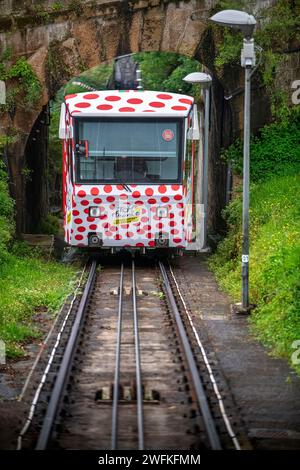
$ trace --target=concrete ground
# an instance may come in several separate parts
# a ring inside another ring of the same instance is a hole
[[[188,300],[198,332],[205,345],[210,357],[217,361],[235,402],[239,408],[248,437],[254,449],[300,449],[300,379],[284,360],[271,357],[263,346],[251,336],[248,325],[247,317],[230,314],[230,300],[227,295],[221,292],[212,273],[208,269],[204,256],[197,257],[187,256],[175,262],[175,273],[178,279],[182,292]]]

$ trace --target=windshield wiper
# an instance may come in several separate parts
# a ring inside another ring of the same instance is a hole
[[[127,192],[132,192],[131,188],[126,184],[124,183],[122,179],[121,180],[120,178],[116,180],[119,181],[123,187]]]

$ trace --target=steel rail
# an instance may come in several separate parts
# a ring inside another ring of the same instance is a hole
[[[144,427],[143,404],[143,395],[141,373],[140,347],[139,339],[138,322],[138,317],[136,295],[136,288],[135,265],[134,260],[132,260],[132,298],[133,304],[134,326],[135,351],[136,369],[136,383],[137,405],[137,413],[138,435],[138,449],[143,451],[144,447]]]
[[[113,398],[112,421],[112,425],[111,450],[117,450],[118,423],[118,406],[119,398],[120,376],[120,367],[121,359],[120,355],[121,349],[122,323],[123,297],[124,268],[124,264],[122,262],[121,268],[119,288],[119,293],[118,316],[117,336],[116,351],[115,372],[114,381]]]
[[[209,407],[204,389],[199,374],[188,337],[177,306],[172,290],[165,267],[161,261],[159,261],[159,265],[163,280],[168,301],[172,311],[184,351],[186,359],[192,379],[198,403],[200,409],[210,445],[213,450],[220,450],[222,449],[220,441],[211,412]]]
[[[78,310],[64,354],[47,409],[47,411],[43,423],[42,428],[37,441],[36,450],[45,450],[49,442],[51,435],[55,418],[56,418],[58,407],[66,382],[72,361],[80,329],[90,293],[96,273],[97,262],[94,260],[92,263],[87,282],[79,305]]]

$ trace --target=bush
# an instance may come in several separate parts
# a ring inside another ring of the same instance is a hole
[[[252,137],[250,151],[250,165],[251,181],[257,181],[263,180],[274,175],[289,174],[300,171],[300,154],[299,150],[300,132],[300,115],[299,111],[295,110],[289,122],[278,122],[267,125],[262,128],[258,136]],[[224,152],[223,156],[226,160],[230,160],[233,164],[234,171],[238,174],[242,174],[243,156],[243,144],[241,140],[238,140]]]
[[[49,214],[48,213],[47,217],[42,220],[40,225],[40,229],[41,233],[50,235],[54,235],[58,233],[60,228],[60,225],[59,220],[56,216]]]
[[[7,261],[9,255],[8,252],[8,247],[13,235],[14,231],[14,203],[8,192],[8,179],[4,164],[0,159],[0,264]]]

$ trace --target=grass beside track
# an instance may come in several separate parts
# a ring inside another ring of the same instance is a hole
[[[67,266],[52,260],[46,260],[39,256],[22,256],[10,255],[0,268],[0,337],[5,343],[7,359],[24,355],[23,344],[41,336],[38,319],[40,314],[49,314],[54,316],[68,294],[72,291],[75,280],[75,267]]]
[[[249,320],[253,333],[266,345],[271,348],[271,352],[277,356],[285,357],[300,374],[300,216],[300,203],[299,194],[300,174],[295,175],[277,176],[251,186],[250,216],[251,220],[250,239],[250,301],[259,305],[253,312]],[[241,212],[241,196],[237,196],[231,203],[225,211],[225,216],[229,226],[228,236],[220,243],[216,253],[211,257],[210,266],[215,273],[220,284],[232,297],[234,301],[240,301],[241,295]]]

